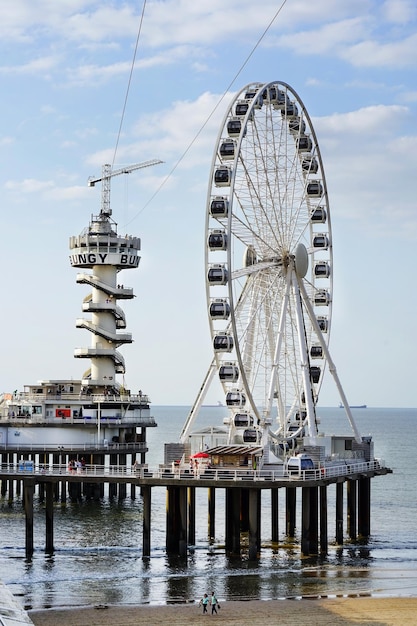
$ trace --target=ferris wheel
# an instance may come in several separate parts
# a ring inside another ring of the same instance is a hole
[[[314,438],[318,433],[316,408],[326,366],[334,379],[357,442],[360,437],[328,349],[333,301],[333,262],[330,212],[324,168],[316,135],[309,115],[299,96],[286,82],[250,83],[232,101],[221,124],[212,160],[206,206],[205,247],[205,275],[207,306],[214,357],[181,433],[181,440],[185,442],[214,377],[218,376],[229,412],[224,421],[228,426],[228,444],[267,445],[278,457],[290,453],[305,435]]]
[[[332,309],[332,240],[329,204],[324,169],[316,135],[306,108],[295,91],[286,82],[248,84],[234,99],[224,117],[217,140],[212,162],[206,212],[206,241],[205,264],[207,306],[214,354],[211,371],[218,374],[231,413],[229,421],[232,442],[260,442],[266,432],[289,441],[307,430],[312,435],[317,433],[315,409],[327,361]],[[277,429],[270,428],[277,419]]]

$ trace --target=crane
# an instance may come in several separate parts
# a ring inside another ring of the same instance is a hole
[[[136,170],[155,165],[163,163],[164,162],[158,159],[155,159],[124,167],[116,170],[112,170],[112,166],[109,164],[102,165],[102,172],[101,177],[97,178],[90,177],[88,180],[88,187],[94,187],[97,182],[102,182],[102,192],[101,215],[107,217],[111,216],[110,199],[110,179],[115,176],[123,174],[128,174]]]

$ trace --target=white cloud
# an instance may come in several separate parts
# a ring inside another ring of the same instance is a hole
[[[82,186],[77,186],[61,187],[55,186],[46,190],[45,197],[50,200],[60,201],[73,200],[78,200],[86,198],[90,195],[89,190],[87,185]]]
[[[329,132],[335,132],[336,136],[341,133],[343,137],[354,135],[358,135],[362,137],[378,131],[379,135],[391,134],[394,127],[399,128],[404,121],[409,112],[408,107],[397,105],[380,105],[364,107],[357,110],[341,114],[337,113],[317,119],[324,135]]]
[[[6,65],[0,66],[0,74],[41,74],[45,79],[50,75],[44,72],[50,72],[54,69],[57,68],[60,62],[60,57],[55,55],[48,56],[40,57],[21,65]]]
[[[408,67],[414,67],[417,61],[417,33],[404,38],[400,37],[398,41],[394,41],[381,43],[375,40],[365,40],[347,48],[341,52],[341,57],[348,61],[353,65],[359,67],[403,68]]]
[[[21,181],[7,181],[4,186],[8,190],[13,192],[17,192],[21,193],[26,194],[38,193],[46,190],[52,188],[54,184],[53,181],[44,181],[33,179],[25,179]]]
[[[386,0],[383,5],[382,11],[385,19],[389,22],[400,24],[406,24],[416,18],[416,7],[415,0]]]
[[[65,82],[66,86],[70,86],[87,84],[89,85],[111,80],[113,78],[122,75],[127,75],[131,68],[131,61],[124,61],[106,65],[80,65],[72,68],[68,68],[66,72],[66,78]]]
[[[16,194],[18,196],[24,194],[40,195],[41,198],[52,200],[75,200],[89,197],[89,193],[87,185],[83,186],[59,186],[52,180],[45,181],[33,179],[24,179],[20,181],[14,180],[7,181],[4,186],[6,190]]]
[[[141,11],[134,2],[101,5],[88,0],[68,1],[37,0],[36,6],[28,0],[18,0],[9,7],[0,28],[0,34],[5,42],[10,36],[13,41],[30,40],[26,63],[9,63],[0,68],[1,73],[42,74],[49,79],[52,71],[61,84],[66,83],[71,86],[109,82],[115,77],[127,74],[130,70],[134,43],[139,27]],[[300,0],[285,4],[261,45],[288,48],[298,55],[334,55],[355,66],[412,66],[417,60],[417,36],[413,33],[407,36],[401,31],[377,31],[375,17],[378,12],[385,17],[386,26],[394,24],[402,26],[415,12],[412,3],[406,0],[387,0],[382,7],[371,1],[353,0],[347,5],[329,0]],[[191,0],[168,0],[148,3],[140,39],[140,54],[136,61],[136,69],[186,64],[197,73],[208,71],[207,57],[217,55],[217,59],[228,59],[227,49],[233,42],[249,53],[278,9],[276,2],[263,0],[255,4],[247,0],[230,0],[226,5],[219,0],[201,0],[197,3]],[[34,44],[38,44],[35,58],[30,59]],[[218,41],[227,41],[227,46],[215,47]]]
[[[11,40],[25,42],[32,42],[41,37],[51,38],[64,36],[66,40],[73,39],[95,41],[109,37],[115,38],[128,36],[132,37],[137,31],[139,16],[138,10],[133,3],[125,2],[121,7],[113,6],[106,6],[87,0],[38,0],[34,2],[30,0],[15,0],[7,5],[7,10],[2,10],[2,19],[0,25],[0,37],[4,40]]]
[[[406,102],[412,103],[417,102],[417,91],[407,91],[402,94],[402,99],[405,103]]]
[[[75,65],[66,69],[61,81],[68,87],[86,85],[90,86],[109,82],[116,77],[121,76],[128,76],[132,67],[132,61],[129,57],[129,60],[108,64]],[[176,47],[162,51],[157,54],[143,57],[139,59],[135,64],[134,71],[137,72],[143,69],[147,69],[172,65],[186,61],[188,62],[194,57],[204,54],[196,48],[191,48],[188,46],[176,46]]]
[[[232,96],[229,92],[224,98],[220,95],[204,92],[195,100],[181,100],[171,103],[169,108],[157,110],[153,113],[142,115],[135,124],[131,134],[133,140],[129,141],[126,136],[117,153],[117,161],[121,163],[140,162],[149,158],[159,158],[174,165],[186,151],[187,154],[181,164],[182,168],[192,168],[204,163],[208,168],[210,163],[214,146],[214,141],[222,118]],[[109,148],[94,153],[88,156],[87,163],[99,167],[104,163],[112,162],[115,149]]]
[[[366,19],[362,17],[357,17],[337,22],[327,23],[316,29],[311,29],[279,36],[276,40],[276,44],[282,47],[289,48],[298,54],[303,55],[314,55],[328,53],[332,51],[340,50],[343,45],[350,44],[357,41],[368,32],[369,26]]]
[[[417,140],[416,136],[401,134],[401,128],[407,129],[408,111],[404,106],[382,106],[366,107],[343,114],[336,114],[314,120],[322,153],[327,182],[329,187],[330,205],[335,208],[338,217],[355,222],[362,235],[365,231],[370,238],[382,238],[388,240],[395,237],[411,240],[417,236],[417,215],[414,198],[414,173],[417,169],[417,157],[413,148]]]

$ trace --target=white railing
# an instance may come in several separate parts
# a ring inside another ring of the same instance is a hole
[[[62,454],[63,457],[66,454],[95,451],[100,452],[137,452],[146,451],[148,447],[148,443],[137,441],[138,442],[122,443],[107,441],[109,442],[93,443],[66,444],[64,449],[61,451],[59,446],[55,443],[47,444],[20,444],[16,443],[0,444],[0,452],[5,451],[9,451],[25,453],[46,453],[56,455]]]
[[[11,399],[10,404],[20,404],[24,402],[31,404],[37,405],[41,402],[47,400],[53,402],[67,402],[83,400],[90,402],[104,402],[109,403],[132,402],[141,404],[145,409],[150,403],[150,397],[146,394],[127,394],[121,393],[120,395],[108,394],[95,394],[63,392],[53,394],[47,393],[36,394],[28,392],[20,392]]]
[[[140,465],[136,467],[117,465],[88,465],[77,467],[71,469],[67,464],[43,464],[27,460],[21,460],[16,463],[4,463],[0,465],[0,474],[30,474],[54,476],[58,477],[76,475],[100,477],[123,478],[130,477],[134,479],[150,478],[167,479],[177,481],[194,479],[220,481],[224,480],[235,481],[266,481],[270,482],[279,481],[304,481],[319,480],[355,474],[359,474],[380,469],[385,467],[385,462],[378,460],[360,462],[306,470],[290,474],[284,470],[275,470],[263,469],[255,470],[244,468],[231,468],[225,467],[194,472],[184,467],[171,468],[167,466],[161,466],[157,468],[150,468],[146,465]]]
[[[0,416],[0,421],[4,421],[8,422],[13,421],[13,424],[17,426],[21,424],[64,424],[96,426],[99,418],[86,416],[84,417],[50,417],[34,415],[25,416],[21,415],[9,416]],[[107,425],[117,425],[136,424],[140,426],[141,424],[148,425],[156,424],[154,416],[145,414],[145,409],[143,409],[143,415],[134,416],[130,415],[118,416],[100,416],[100,424]]]

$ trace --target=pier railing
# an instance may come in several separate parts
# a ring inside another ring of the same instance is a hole
[[[139,426],[143,425],[147,426],[156,425],[154,417],[150,415],[148,409],[138,410],[139,415],[129,416],[125,415],[105,416],[100,416],[100,420],[95,416],[62,417],[37,415],[14,415],[0,416],[0,422],[11,423],[17,427],[24,425],[37,425],[41,424],[62,426],[64,422],[66,427],[68,424],[75,425],[97,426],[99,422],[102,425],[110,425],[110,426],[131,424]]]
[[[29,474],[55,476],[64,479],[64,476],[81,475],[85,477],[105,478],[124,478],[141,479],[148,478],[167,479],[175,481],[206,480],[220,481],[224,480],[233,481],[267,481],[271,482],[287,480],[291,482],[314,480],[330,479],[348,475],[365,473],[385,468],[384,460],[376,460],[341,464],[300,471],[296,474],[290,473],[284,468],[276,470],[266,469],[255,469],[222,467],[194,472],[188,469],[180,467],[170,468],[163,466],[156,468],[150,468],[146,465],[133,466],[109,465],[88,465],[71,468],[66,464],[43,464],[28,460],[22,460],[12,463],[1,463],[0,468],[0,475],[25,475]]]
[[[28,454],[32,453],[37,454],[43,453],[52,454],[59,456],[60,454],[65,455],[88,453],[96,451],[101,453],[114,452],[126,453],[145,452],[148,450],[148,443],[139,441],[126,443],[122,443],[105,440],[99,443],[93,443],[67,444],[61,447],[54,444],[0,444],[0,452],[11,452],[15,453]]]

